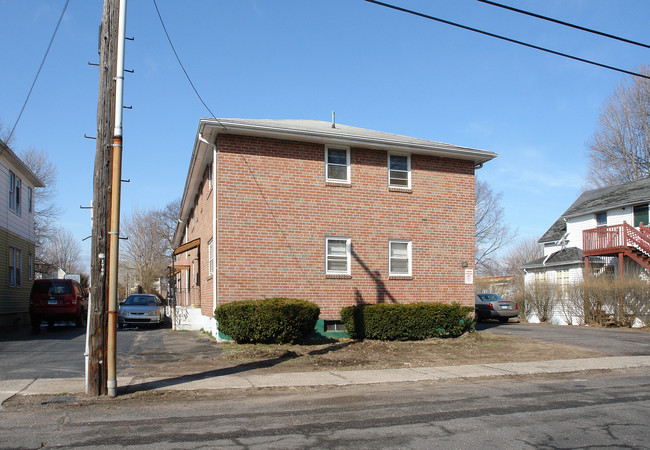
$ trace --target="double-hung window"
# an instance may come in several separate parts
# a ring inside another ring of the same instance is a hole
[[[326,274],[330,275],[350,275],[350,238],[344,237],[326,237]]]
[[[411,240],[389,240],[389,276],[411,276]]]
[[[31,187],[28,187],[28,211],[31,212],[33,211],[33,191]]]
[[[18,214],[22,213],[21,212],[20,203],[21,180],[14,173],[10,171],[9,174],[9,208]]]
[[[390,154],[389,152],[388,157],[388,177],[389,187],[406,189],[410,189],[411,185],[411,166],[410,155]]]
[[[10,287],[21,287],[22,283],[21,274],[22,260],[21,255],[21,251],[17,249],[9,247],[9,283]]]
[[[350,183],[350,152],[349,148],[334,148],[326,147],[325,151],[326,179],[327,182]]]

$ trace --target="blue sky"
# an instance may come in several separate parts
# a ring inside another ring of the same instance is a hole
[[[597,123],[599,110],[624,75],[383,8],[360,0],[157,0],[175,46],[198,91],[217,117],[330,120],[333,109],[339,123],[493,151],[501,155],[477,172],[477,176],[502,193],[507,220],[523,236],[540,236],[580,193],[587,163],[586,145]],[[210,115],[198,100],[177,63],[160,25],[152,0],[130,0],[127,12],[127,32],[126,67],[136,72],[125,76],[125,110],[123,177],[132,179],[122,190],[122,218],[134,208],[160,207],[181,195],[199,119]],[[14,137],[13,146],[18,152],[33,147],[45,150],[60,169],[57,190],[63,212],[59,224],[81,239],[91,234],[89,212],[78,208],[91,202],[95,142],[82,136],[96,134],[97,68],[86,63],[98,61],[97,39],[102,10],[101,0],[72,0]],[[650,63],[649,50],[549,23],[470,0],[392,0],[393,4],[628,70]],[[13,127],[66,0],[0,0],[2,67],[0,74],[0,119],[6,128]],[[646,43],[650,3],[645,0],[502,0],[506,4]],[[83,242],[84,262],[90,259],[90,243]]]

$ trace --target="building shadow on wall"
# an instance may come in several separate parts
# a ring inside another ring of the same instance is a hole
[[[394,303],[398,303],[398,302],[389,291],[382,279],[380,271],[372,271],[356,252],[354,249],[351,249],[351,254],[353,257],[359,264],[373,281],[375,285],[376,297],[372,303],[384,303],[389,302]],[[355,289],[355,300],[356,304],[365,304],[367,303],[358,289]]]

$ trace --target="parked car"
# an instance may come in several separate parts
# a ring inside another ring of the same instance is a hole
[[[76,280],[68,279],[41,279],[34,281],[30,295],[30,305],[29,309],[32,328],[35,330],[39,330],[42,321],[46,321],[51,328],[55,322],[62,321],[74,321],[77,327],[82,327],[86,318],[88,303],[88,296],[86,292]]]
[[[145,325],[150,324],[162,326],[165,318],[165,312],[164,305],[154,294],[132,294],[125,301],[120,303],[118,314],[118,325],[121,329],[126,325]]]
[[[510,318],[519,316],[518,306],[516,302],[506,300],[495,294],[480,293],[475,295],[475,316],[478,322],[485,319],[496,319],[505,324]]]

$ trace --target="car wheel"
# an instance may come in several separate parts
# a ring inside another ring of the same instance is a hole
[[[85,315],[83,310],[82,309],[80,313],[75,319],[75,326],[78,328],[80,328],[84,326],[84,317]]]
[[[124,323],[118,323],[118,327],[119,329],[123,329],[124,327]]]
[[[499,317],[499,319],[498,319],[500,323],[506,323],[510,320],[509,319],[508,317]]]

